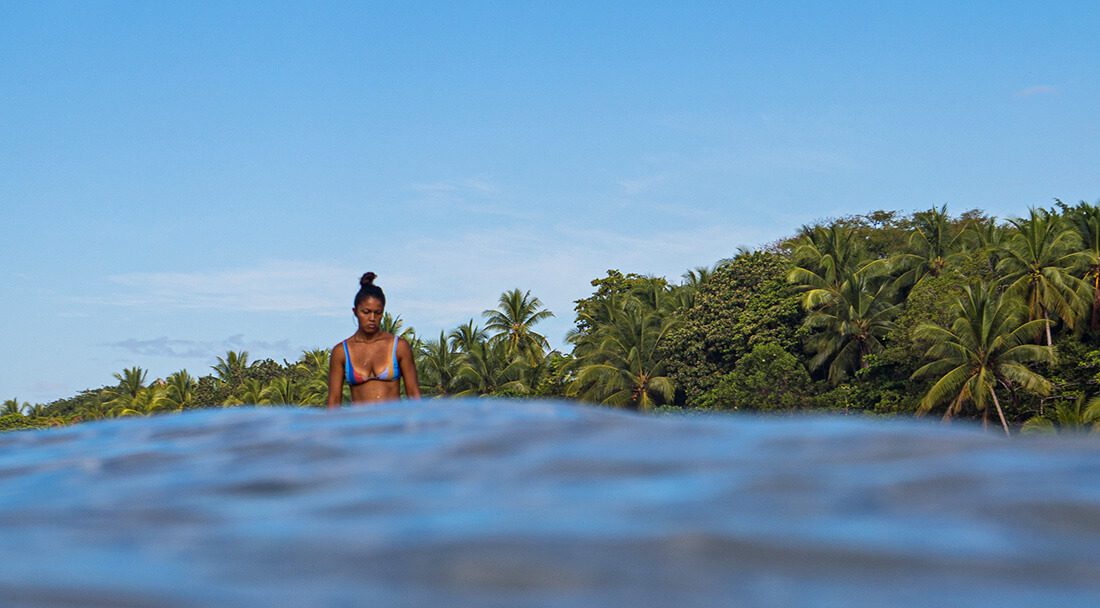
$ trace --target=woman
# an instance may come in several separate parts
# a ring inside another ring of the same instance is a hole
[[[399,383],[404,381],[406,395],[412,399],[420,399],[420,392],[412,349],[406,340],[380,330],[385,306],[385,294],[374,282],[376,273],[368,272],[361,277],[359,290],[355,297],[353,311],[358,321],[358,329],[352,336],[335,346],[331,352],[327,403],[329,408],[341,406],[344,381],[350,384],[352,403],[365,403],[400,399]]]

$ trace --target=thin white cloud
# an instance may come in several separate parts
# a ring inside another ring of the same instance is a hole
[[[229,350],[276,351],[283,352],[291,349],[288,340],[273,341],[255,340],[246,340],[243,334],[237,334],[221,340],[203,341],[170,338],[166,336],[152,339],[142,339],[132,338],[106,344],[111,347],[118,348],[137,355],[181,358],[210,359]]]
[[[656,216],[666,218],[674,218],[692,222],[697,225],[711,225],[722,222],[722,218],[720,214],[711,210],[684,203],[653,202],[646,205]]]
[[[1047,85],[1037,85],[1025,88],[1015,92],[1014,97],[1030,97],[1044,95],[1053,95],[1059,93],[1059,89],[1052,85]]]
[[[126,273],[111,276],[107,279],[115,288],[109,296],[95,299],[95,303],[140,307],[157,307],[183,309],[309,313],[316,314],[335,314],[339,304],[345,299],[349,277],[359,276],[355,270],[339,266],[295,261],[281,262],[272,261],[252,267],[212,271]]]
[[[461,193],[477,193],[483,195],[494,195],[501,192],[501,188],[496,184],[484,176],[474,176],[465,178],[413,184],[411,187],[414,191],[429,195]]]
[[[483,175],[463,178],[410,184],[409,188],[414,194],[414,198],[404,202],[405,205],[421,209],[434,214],[449,211],[457,212],[463,218],[475,221],[490,218],[506,218],[529,221],[536,217],[528,208],[509,199],[503,187]]]
[[[794,172],[808,172],[824,174],[832,174],[849,170],[855,166],[851,159],[840,151],[808,148],[791,147],[759,154],[756,159],[763,168],[770,171],[780,170],[787,173]]]
[[[405,237],[376,244],[390,254],[388,267],[375,269],[388,297],[388,310],[427,337],[452,328],[471,318],[481,322],[483,310],[495,307],[502,292],[515,288],[530,290],[557,316],[543,325],[552,342],[559,346],[572,323],[574,301],[591,294],[590,280],[605,276],[607,269],[661,275],[677,282],[685,270],[735,255],[739,246],[762,243],[766,235],[748,226],[712,223],[700,229],[674,230],[659,224],[643,232],[621,233],[574,224],[529,223],[516,226],[483,226],[436,237]],[[212,271],[126,273],[109,277],[113,291],[98,299],[96,303],[131,307],[222,312],[262,311],[329,317],[345,316],[361,269],[351,267],[347,259],[324,263],[285,261]],[[188,358],[208,357],[232,348],[239,351],[253,344],[197,341],[168,336],[152,339],[130,339],[109,344],[136,354]],[[287,350],[283,335],[264,336],[271,342],[253,345],[254,350]]]
[[[667,176],[662,174],[655,174],[631,179],[621,179],[618,183],[623,193],[630,196],[641,194],[652,190],[668,180]]]

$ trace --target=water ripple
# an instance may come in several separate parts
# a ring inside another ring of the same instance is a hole
[[[1097,605],[1100,600],[1100,447],[1085,440],[1010,440],[920,423],[837,418],[647,417],[552,402],[439,401],[326,411],[279,408],[229,409],[0,435],[0,602],[4,606],[421,606],[425,605],[532,606],[970,606]]]

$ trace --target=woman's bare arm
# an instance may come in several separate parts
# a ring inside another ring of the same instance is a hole
[[[343,395],[344,371],[344,354],[342,348],[334,347],[330,356],[327,403],[328,409],[333,409],[342,405]]]
[[[411,399],[420,399],[421,396],[414,356],[411,347],[406,340],[400,338],[397,354],[405,389],[406,396]]]

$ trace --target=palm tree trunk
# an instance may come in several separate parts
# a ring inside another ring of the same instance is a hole
[[[1100,331],[1100,271],[1092,273],[1094,274],[1094,296],[1092,304],[1091,318],[1090,326],[1093,332]]]
[[[995,391],[991,385],[990,387],[990,391],[998,414],[1004,430],[1006,436],[1011,436],[1001,407]]]
[[[1048,348],[1052,346],[1051,323],[1049,317],[1046,313],[1045,306],[1040,305],[1039,309],[1041,314],[1040,315],[1045,322],[1045,328],[1047,344]]]
[[[1040,303],[1038,307],[1039,313],[1038,318],[1042,318],[1045,323],[1045,328],[1047,344],[1048,347],[1052,346],[1052,342],[1051,329],[1050,330],[1051,323],[1049,317],[1046,313],[1045,307]]]

